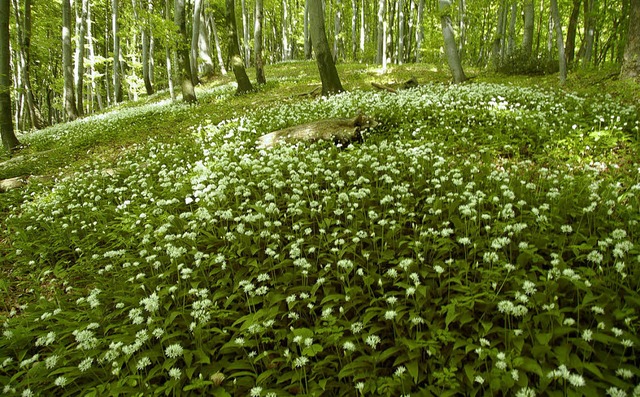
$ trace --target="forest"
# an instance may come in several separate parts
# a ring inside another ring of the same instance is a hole
[[[130,0],[0,0],[0,388],[8,396],[444,396],[640,396],[640,209],[640,0]]]

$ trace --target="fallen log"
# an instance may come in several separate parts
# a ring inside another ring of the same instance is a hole
[[[8,191],[11,190],[20,188],[26,185],[28,183],[21,177],[17,177],[13,178],[1,180],[0,181],[0,193],[3,193]]]
[[[290,127],[263,135],[257,139],[256,144],[257,148],[262,149],[270,148],[282,144],[294,144],[300,142],[333,141],[335,143],[344,145],[362,139],[362,131],[368,128],[376,127],[377,123],[371,118],[364,115],[358,115],[357,117],[349,119],[327,119]]]

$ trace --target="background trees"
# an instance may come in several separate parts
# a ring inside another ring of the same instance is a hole
[[[65,0],[61,2],[34,2],[30,0],[13,0],[10,12],[11,52],[12,120],[20,131],[75,117],[68,95],[75,94],[76,114],[91,113],[118,102],[172,87],[179,52],[186,49],[192,83],[197,84],[200,77],[208,79],[226,73],[237,53],[245,67],[291,60],[309,59],[312,55],[309,9],[310,0],[233,0],[235,29],[226,29],[225,14],[229,0]],[[556,73],[560,67],[558,46],[561,42],[565,48],[568,69],[623,65],[625,47],[633,51],[636,24],[628,23],[638,0],[557,0],[558,20],[552,17],[552,0],[482,0],[476,1],[456,0],[449,7],[450,28],[462,65],[511,73]],[[445,65],[449,53],[443,41],[439,0],[323,0],[322,12],[328,45],[334,61],[378,64],[384,67],[407,62],[425,62]],[[184,31],[180,30],[174,22],[174,1],[184,2]],[[68,15],[68,45],[61,46],[60,29],[64,15]],[[62,65],[71,65],[73,90],[66,88],[64,76],[67,69]],[[63,13],[62,6],[69,3],[68,14]],[[63,56],[70,47],[71,57]]]

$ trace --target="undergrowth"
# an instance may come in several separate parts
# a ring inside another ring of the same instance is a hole
[[[63,174],[54,186],[33,186],[18,196],[7,219],[2,267],[10,283],[1,284],[3,332],[0,342],[0,379],[6,395],[243,395],[258,396],[325,395],[442,396],[465,395],[569,396],[640,395],[638,357],[640,254],[638,249],[640,170],[635,158],[638,132],[637,110],[603,96],[589,98],[566,92],[504,84],[475,83],[459,86],[432,83],[396,94],[359,91],[313,100],[299,98],[263,105],[220,121],[204,121],[174,132],[180,139],[155,138],[132,144],[117,161],[97,160]],[[359,111],[375,117],[381,125],[366,133],[364,143],[345,147],[322,143],[257,150],[254,143],[262,133],[326,117],[350,117]],[[63,125],[31,137],[32,146],[47,147],[58,141],[84,148],[98,130],[119,135],[117,119],[95,117],[70,133]],[[177,120],[201,109],[173,105],[156,111],[152,106],[124,110],[122,119]]]

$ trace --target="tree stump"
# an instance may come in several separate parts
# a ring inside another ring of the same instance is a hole
[[[349,119],[327,119],[290,127],[263,135],[256,142],[257,148],[262,149],[270,148],[282,144],[293,144],[301,142],[332,141],[338,144],[346,144],[362,140],[362,131],[366,129],[375,127],[378,124],[371,118],[364,115],[358,115],[357,117]]]

